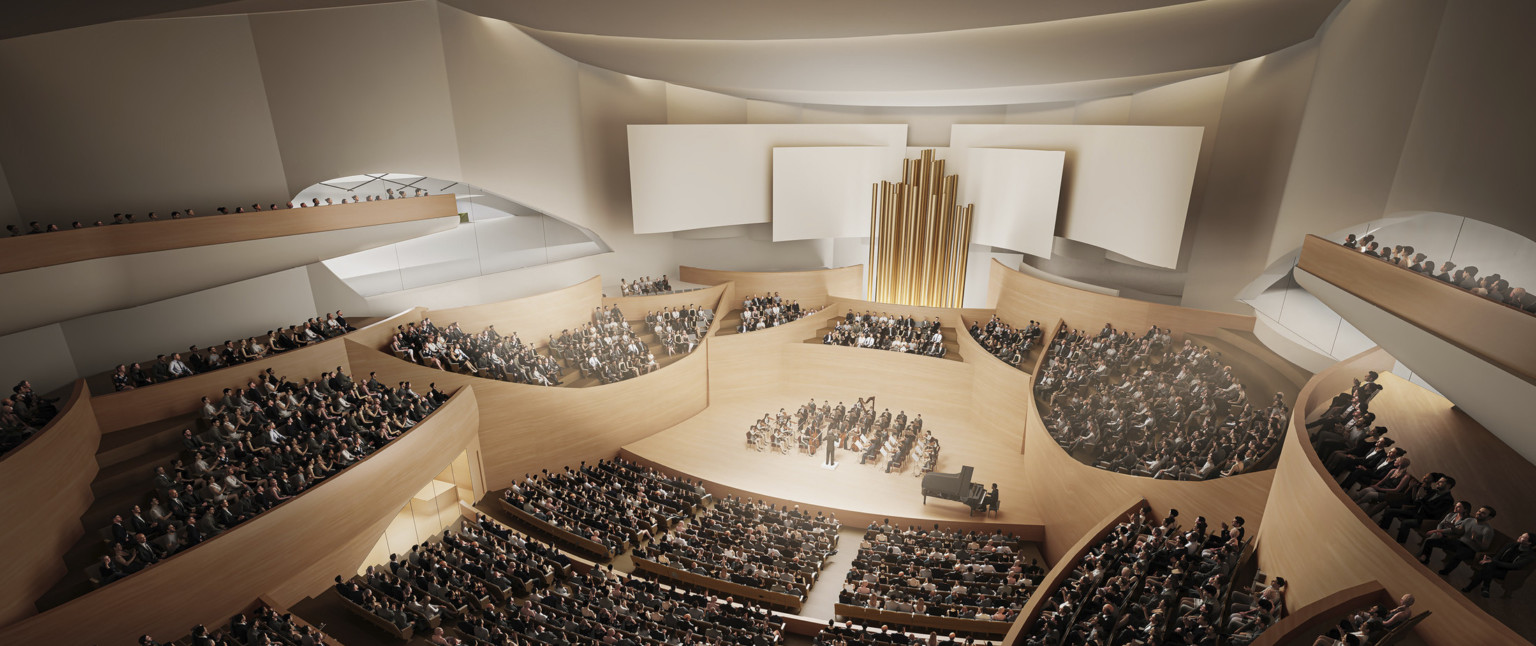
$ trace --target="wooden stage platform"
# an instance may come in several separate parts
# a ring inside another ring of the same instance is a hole
[[[974,481],[988,486],[996,481],[1003,491],[1000,511],[994,517],[968,516],[969,509],[961,503],[930,498],[925,506],[915,465],[910,463],[902,473],[884,473],[884,463],[860,465],[858,453],[838,450],[836,470],[823,469],[823,454],[811,455],[793,450],[788,455],[749,448],[744,441],[747,428],[765,413],[783,408],[791,414],[814,395],[819,403],[827,395],[835,407],[841,394],[858,389],[850,385],[836,391],[787,388],[737,400],[712,402],[703,412],[668,430],[625,446],[622,454],[721,486],[835,511],[846,526],[855,518],[875,517],[941,523],[948,525],[979,523],[1024,526],[1040,525],[1032,500],[1013,494],[1024,489],[1019,437],[980,430],[954,411],[926,410],[893,399],[879,398],[876,409],[905,410],[909,417],[919,413],[942,445],[936,471],[954,473],[963,465],[975,466]],[[840,399],[850,405],[857,396]]]

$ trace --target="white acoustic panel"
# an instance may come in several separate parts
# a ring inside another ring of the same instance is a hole
[[[770,193],[773,148],[796,146],[905,146],[908,128],[902,124],[746,124],[738,125],[629,125],[628,132],[634,232],[638,234],[666,232],[741,224],[771,222]]]
[[[873,184],[882,181],[900,180],[905,147],[863,147],[778,147],[773,149],[772,202],[773,241],[789,240],[861,237],[869,234]]]
[[[973,148],[952,151],[948,173],[959,174],[959,200],[975,205],[970,242],[1050,258],[1061,192],[1065,153],[1058,150],[1029,150],[994,148]]]
[[[956,124],[951,131],[951,148],[1016,148],[1065,151],[1065,163],[1061,235],[1066,238],[1090,244],[1151,265],[1176,268],[1203,131],[1202,127],[1150,126],[1009,125]]]

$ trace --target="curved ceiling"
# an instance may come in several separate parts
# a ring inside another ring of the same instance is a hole
[[[558,2],[509,2],[505,0],[443,0],[448,4],[469,12],[541,30],[598,35],[672,39],[721,39],[744,40],[800,38],[825,38],[922,33],[1055,21],[1088,16],[1134,11],[1197,1],[1193,0],[967,0],[960,11],[955,4],[928,0],[775,0],[768,2],[723,2],[719,0],[655,0],[616,2],[609,0],[565,0]]]
[[[1009,97],[1041,93],[1040,88],[1059,88],[1051,100],[1078,100],[1130,91],[1202,74],[1282,49],[1312,38],[1340,0],[1202,0],[1148,9],[1047,21],[932,32],[822,38],[750,39],[697,39],[644,37],[556,31],[521,25],[523,30],[550,47],[578,61],[635,76],[764,100],[851,105],[978,105],[977,96],[997,95],[987,103],[1019,102]],[[494,13],[516,13],[478,7],[484,0],[454,0],[454,4]]]

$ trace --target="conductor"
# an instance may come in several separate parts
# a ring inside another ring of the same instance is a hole
[[[826,431],[823,440],[826,448],[825,457],[825,466],[832,467],[836,465],[835,456],[837,438],[833,429],[830,426]]]

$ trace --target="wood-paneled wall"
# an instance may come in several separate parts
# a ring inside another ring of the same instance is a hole
[[[1416,633],[1429,646],[1472,644],[1519,644],[1528,642],[1485,612],[1440,577],[1419,562],[1371,521],[1328,475],[1309,443],[1304,425],[1309,412],[1327,404],[1333,395],[1349,389],[1352,378],[1371,370],[1386,372],[1393,362],[1384,351],[1371,350],[1344,361],[1316,375],[1301,392],[1269,494],[1264,526],[1259,530],[1258,565],[1262,570],[1290,581],[1287,602],[1299,607],[1322,600],[1340,591],[1377,580],[1393,598],[1409,592],[1417,597],[1416,611],[1434,611],[1435,615],[1417,626]]]
[[[1477,296],[1459,288],[1349,249],[1310,234],[1304,241],[1298,267],[1333,285],[1529,382],[1536,382],[1536,317],[1511,307]]]
[[[465,332],[475,334],[493,324],[502,336],[517,333],[524,342],[543,347],[549,335],[558,335],[563,329],[574,328],[585,322],[590,322],[593,309],[603,305],[601,277],[595,276],[572,286],[546,293],[488,304],[427,311],[424,315],[441,328],[457,321]]]
[[[67,400],[60,402],[58,415],[24,443],[0,458],[0,488],[14,504],[8,505],[4,523],[0,523],[0,552],[7,556],[0,563],[0,626],[35,614],[34,601],[64,573],[63,556],[84,533],[80,518],[94,500],[90,485],[97,472],[95,456],[101,436],[92,407],[91,395],[83,379],[76,381]]]
[[[830,307],[836,315],[844,316],[851,308],[857,315],[867,311],[877,314],[886,313],[898,316],[908,316],[924,319],[940,318],[942,325],[950,327],[958,327],[962,318],[969,320],[978,320],[984,323],[989,320],[994,310],[975,308],[947,308],[881,303],[867,300],[838,297],[833,299]]]
[[[992,288],[997,290],[996,310],[999,316],[1016,325],[1026,324],[1028,320],[1045,321],[1063,319],[1091,326],[1095,332],[1109,321],[1120,329],[1129,329],[1139,333],[1154,325],[1172,329],[1177,333],[1213,334],[1217,328],[1252,330],[1254,323],[1253,317],[1166,305],[1094,293],[1042,280],[1010,268],[993,259],[990,277]]]
[[[286,606],[325,590],[333,576],[354,571],[401,507],[469,446],[479,425],[475,392],[464,388],[431,416],[385,448],[309,490],[250,521],[127,578],[0,630],[0,644],[52,643],[101,644],[133,644],[140,634],[182,634],[190,624],[219,622],[247,605],[263,594]]]
[[[372,226],[437,218],[457,215],[456,198],[450,194],[427,197],[344,204],[298,209],[212,215],[170,220],[144,221],[129,225],[94,227],[12,238],[0,238],[0,274],[91,259]],[[83,216],[82,222],[94,222],[102,216]]]
[[[798,344],[817,335],[818,330],[829,324],[832,314],[830,310],[824,310],[794,322],[749,333],[714,336],[709,339],[710,349],[709,389],[712,402],[750,395],[767,385],[776,383],[782,376],[781,348],[794,344]]]
[[[960,354],[973,369],[973,385],[970,392],[973,423],[1007,439],[1004,447],[1022,447],[1025,424],[1031,400],[1028,395],[1032,382],[1030,374],[1012,366],[992,355],[973,338],[966,329],[958,329],[957,334]],[[957,322],[965,328],[971,319]]]
[[[385,382],[408,380],[419,388],[433,381],[442,389],[473,385],[480,405],[481,434],[480,439],[487,485],[491,489],[501,488],[525,473],[611,457],[624,445],[670,427],[702,411],[708,404],[708,355],[710,339],[686,357],[651,374],[611,384],[576,389],[544,387],[485,379],[423,367],[354,343],[346,345],[350,360],[358,373],[376,371]]]
[[[833,297],[858,298],[863,292],[863,265],[806,271],[764,272],[750,272],[715,270],[684,266],[680,267],[680,280],[693,284],[714,285],[735,281],[735,302],[750,296],[776,292],[784,298],[798,301],[802,307],[816,308],[826,304]],[[738,309],[734,303],[730,309]]]

